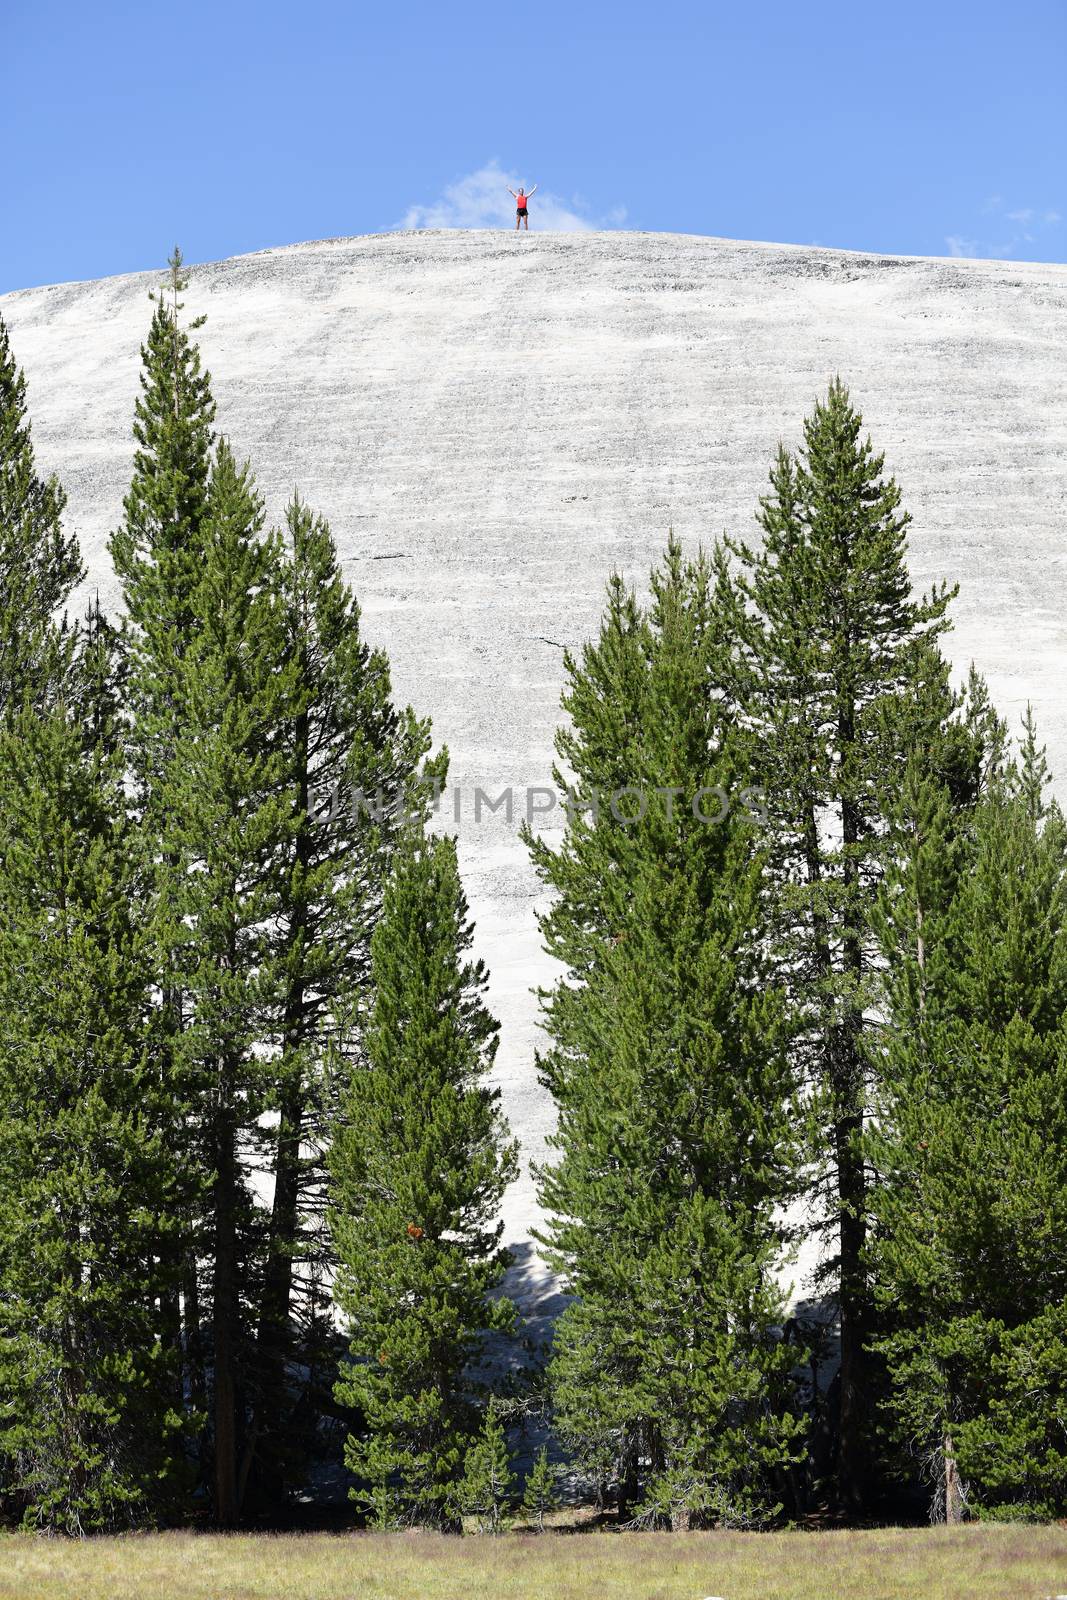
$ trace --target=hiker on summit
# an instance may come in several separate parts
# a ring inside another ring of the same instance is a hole
[[[536,191],[536,183],[529,191],[525,191],[521,184],[517,193],[508,187],[508,192],[516,199],[516,232],[523,223],[528,231],[528,213],[527,204],[528,200]]]

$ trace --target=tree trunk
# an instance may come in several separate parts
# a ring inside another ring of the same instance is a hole
[[[159,1257],[163,1282],[160,1299],[163,1344],[173,1355],[172,1377],[174,1402],[179,1413],[184,1413],[186,1402],[187,1360],[183,1349],[181,1296],[179,1292],[180,1272],[180,1241],[168,1240],[164,1244]]]
[[[305,1112],[305,1086],[301,1055],[308,1028],[303,947],[308,928],[307,878],[313,850],[307,818],[310,804],[309,721],[306,712],[296,719],[294,734],[294,766],[298,775],[297,810],[305,819],[295,841],[294,895],[287,937],[287,957],[300,953],[287,985],[282,1023],[282,1072],[291,1074],[282,1088],[275,1156],[275,1182],[257,1337],[258,1391],[255,1414],[240,1469],[240,1484],[247,1483],[257,1442],[276,1436],[285,1405],[285,1366],[289,1356],[293,1262],[300,1211],[300,1154]],[[268,1446],[263,1488],[275,1499],[280,1489],[277,1468]]]
[[[289,1084],[282,1097],[276,1153],[275,1186],[257,1340],[258,1393],[256,1409],[240,1469],[240,1485],[247,1485],[252,1465],[252,1456],[260,1440],[276,1435],[285,1404],[285,1369],[290,1346],[290,1307],[299,1196],[299,1157],[304,1105],[302,1083]],[[267,1462],[262,1487],[270,1494],[278,1492],[276,1463]]]
[[[231,1090],[232,1078],[227,1063],[221,1068],[220,1101],[216,1138],[215,1221],[215,1248],[213,1294],[215,1458],[215,1520],[220,1527],[232,1527],[237,1519],[236,1410],[236,1356],[237,1290],[236,1235],[237,1181],[234,1121]]]
[[[870,1320],[864,1258],[866,1239],[866,1176],[861,1142],[864,1121],[863,982],[863,947],[861,930],[867,919],[855,851],[860,841],[860,819],[854,791],[855,709],[847,689],[839,708],[838,739],[841,756],[842,879],[844,890],[842,942],[844,970],[852,985],[846,1016],[836,1031],[834,1074],[835,1121],[834,1134],[840,1216],[839,1231],[840,1400],[837,1487],[841,1505],[855,1512],[865,1501],[867,1469],[863,1433],[866,1393],[866,1342]]]
[[[839,1220],[839,1312],[840,1346],[837,1488],[840,1505],[856,1511],[864,1502],[866,1483],[866,1469],[862,1431],[865,1397],[865,1342],[867,1333],[866,1300],[863,1266],[865,1236],[863,1163],[854,1145],[862,1126],[862,1114],[858,1112],[838,1118],[834,1131],[838,1172]]]
[[[193,1387],[193,1375],[190,1369],[188,1341],[189,1333],[188,1310],[185,1311],[185,1336],[183,1340],[182,1284],[186,1236],[184,1227],[180,1235],[168,1237],[162,1243],[160,1255],[163,1283],[160,1304],[164,1343],[173,1350],[176,1410],[183,1416]],[[175,1073],[176,1044],[182,1029],[182,1005],[180,991],[169,981],[161,990],[162,1042],[159,1084],[164,1095],[171,1093]],[[167,868],[174,870],[174,857],[166,857]]]
[[[620,1525],[629,1522],[639,1491],[637,1468],[637,1440],[630,1436],[626,1442],[623,1468],[621,1473],[617,1497],[617,1514]]]
[[[954,1444],[950,1435],[946,1434],[943,1441],[945,1519],[947,1524],[958,1525],[964,1521],[964,1505],[961,1483],[954,1451]]]
[[[187,1380],[189,1388],[189,1401],[194,1409],[201,1412],[206,1411],[206,1389],[200,1321],[200,1307],[196,1255],[191,1243],[186,1243],[183,1254],[182,1275],[182,1296],[184,1312]],[[188,1227],[185,1234],[186,1241],[192,1238],[192,1228]]]
[[[834,1023],[829,1008],[824,1008],[822,1023],[822,1070],[834,1101],[832,1133],[838,1218],[840,1364],[838,1390],[836,1489],[839,1504],[855,1511],[862,1504],[865,1478],[862,1443],[864,1342],[866,1337],[865,1290],[862,1261],[865,1238],[865,1182],[862,1155],[854,1146],[862,1125],[862,1075],[853,1019],[844,1025]],[[812,914],[812,963],[816,980],[823,986],[831,981],[834,971],[827,914],[815,908]],[[808,888],[817,888],[824,882],[814,802],[809,797],[804,812],[804,850]],[[857,940],[846,938],[846,964],[851,971],[860,965],[860,954]],[[849,807],[843,807],[843,835],[856,833]]]

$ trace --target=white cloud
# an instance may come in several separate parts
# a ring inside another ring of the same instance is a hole
[[[993,215],[1002,225],[1013,224],[1012,237],[995,240],[972,238],[957,234],[945,236],[950,255],[957,257],[1010,259],[1018,255],[1021,246],[1035,244],[1042,229],[1057,224],[1062,220],[1060,213],[1050,208],[1020,207],[1007,211],[1002,195],[996,194],[988,197],[981,206],[982,215]]]
[[[406,229],[475,228],[514,227],[515,203],[507,189],[519,189],[520,177],[515,171],[503,169],[494,158],[478,170],[449,184],[437,200],[410,206],[399,226]],[[568,201],[539,185],[530,203],[530,228],[541,231],[579,231],[620,226],[626,218],[625,207],[617,207],[602,215],[593,214],[579,195]],[[535,180],[527,175],[521,175],[521,181],[529,187]]]

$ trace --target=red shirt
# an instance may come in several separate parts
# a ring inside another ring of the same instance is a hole
[[[517,207],[520,209],[525,209],[527,205],[527,197],[521,189],[517,195]]]

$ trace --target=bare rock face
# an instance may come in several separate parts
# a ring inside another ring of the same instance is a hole
[[[1067,266],[885,257],[666,234],[438,232],[392,234],[293,246],[192,269],[187,312],[209,316],[200,338],[214,381],[221,429],[253,464],[273,520],[294,488],[330,520],[371,639],[388,648],[398,695],[431,715],[460,790],[461,861],[503,1031],[498,1070],[508,1112],[530,1158],[542,1156],[553,1113],[536,1079],[537,1005],[530,988],[551,976],[534,924],[539,892],[516,834],[529,788],[548,785],[564,652],[596,631],[607,573],[616,567],[641,586],[671,527],[692,548],[725,530],[748,535],[777,440],[797,441],[802,418],[836,372],[845,378],[912,511],[911,562],[916,585],[960,581],[950,648],[961,671],[973,658],[1012,719],[1033,700],[1055,775],[1067,772]],[[35,442],[42,465],[61,474],[90,574],[106,605],[118,603],[105,546],[129,479],[139,358],[156,273],[22,291],[0,299],[28,383]],[[536,1213],[531,1179],[523,1177],[508,1199],[508,1237],[520,1247],[519,1292],[533,1302],[547,1291],[527,1240]],[[494,796],[513,785],[517,813],[473,816],[475,787]],[[456,825],[451,793],[442,820]]]

